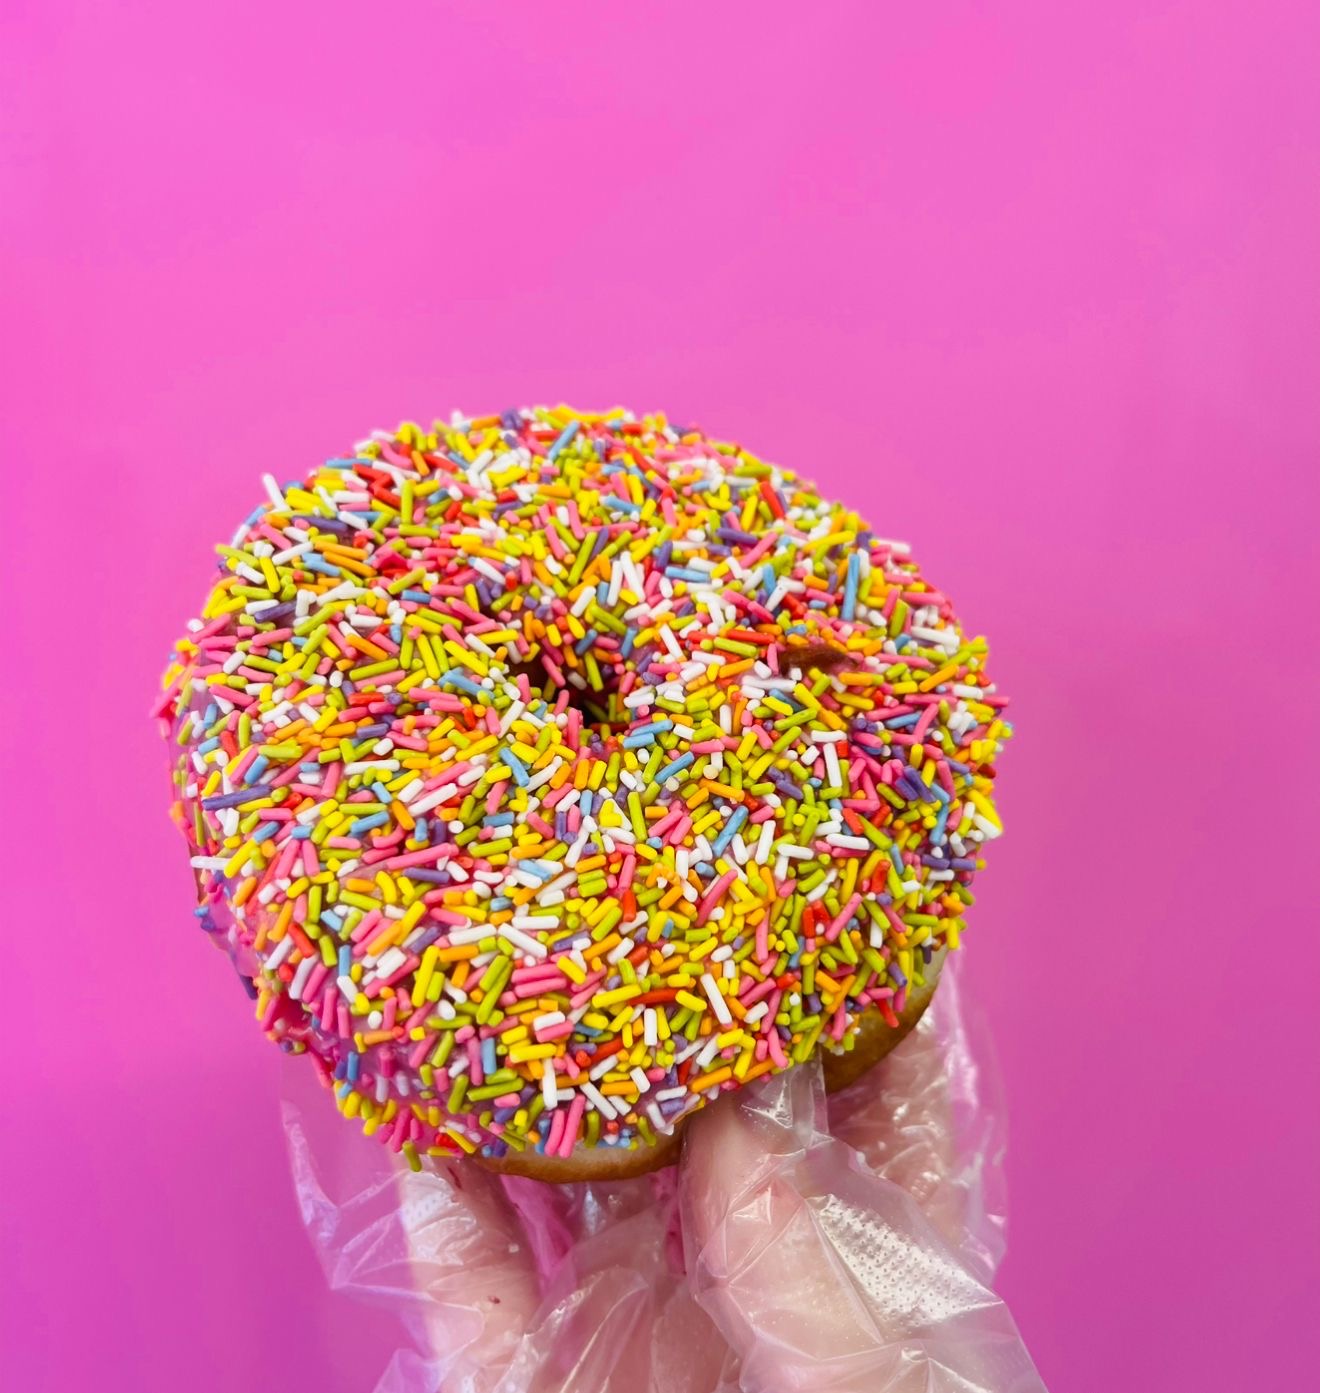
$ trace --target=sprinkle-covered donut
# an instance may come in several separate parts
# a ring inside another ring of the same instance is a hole
[[[315,1060],[343,1112],[411,1161],[465,1152],[528,1174],[589,1175],[592,1155],[638,1171],[671,1152],[676,1123],[723,1092],[827,1050],[882,1052],[929,995],[932,962],[958,943],[983,843],[1001,831],[993,802],[994,759],[1010,730],[984,667],[985,641],[964,637],[947,598],[923,578],[907,551],[779,467],[657,415],[586,414],[561,406],[378,433],[295,484],[265,478],[268,496],[220,551],[220,574],[169,667],[159,715],[177,753],[175,813],[190,843],[202,927],[227,949],[271,1038]]]

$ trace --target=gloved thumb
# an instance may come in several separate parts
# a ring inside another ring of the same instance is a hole
[[[685,1256],[692,1289],[743,1362],[742,1386],[753,1393],[763,1390],[865,1390],[869,1393],[1045,1393],[1006,1306],[967,1267],[906,1192],[869,1170],[858,1153],[829,1135],[820,1066],[814,1062],[742,1090],[693,1118],[686,1133],[680,1180]]]

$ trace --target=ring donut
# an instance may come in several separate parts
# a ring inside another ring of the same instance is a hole
[[[831,1082],[846,1082],[898,1041],[929,1000],[945,950],[957,947],[983,845],[1001,831],[993,803],[994,761],[1010,730],[984,666],[985,641],[964,636],[947,599],[895,543],[782,468],[657,415],[588,414],[556,407],[380,432],[294,483],[265,478],[267,496],[220,551],[219,577],[175,652],[158,712],[175,754],[175,814],[189,842],[201,925],[229,954],[273,1040],[313,1060],[343,1113],[413,1164],[462,1152],[494,1167],[558,1180],[637,1173],[672,1160],[683,1119],[723,1093],[824,1051]]]

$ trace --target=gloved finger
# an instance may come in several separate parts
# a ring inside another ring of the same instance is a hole
[[[502,1372],[516,1352],[540,1302],[540,1287],[523,1227],[499,1186],[498,1179],[472,1166],[453,1161],[438,1171],[404,1172],[398,1180],[398,1213],[410,1253],[412,1286],[422,1302],[420,1314],[442,1389],[474,1393],[497,1389]]]
[[[539,1393],[709,1393],[718,1388],[731,1357],[726,1343],[691,1297],[681,1270],[681,1247],[677,1246],[675,1180],[669,1172],[638,1181],[562,1186],[505,1180],[506,1189],[514,1195],[529,1235],[535,1233],[542,1266],[543,1303],[529,1327],[505,1387]]]
[[[432,1358],[426,1374],[438,1387],[476,1393],[493,1389],[537,1307],[541,1293],[519,1219],[500,1191],[497,1179],[475,1167],[453,1164],[434,1171],[412,1172],[383,1147],[367,1144],[327,1105],[309,1070],[290,1067],[285,1071],[283,1114],[295,1189],[305,1224],[330,1286],[386,1305],[401,1313]]]
[[[967,1192],[957,1183],[963,1163],[956,1143],[948,1076],[933,1020],[929,1019],[846,1091],[829,1099],[830,1131],[842,1142],[858,1151],[872,1171],[894,1182],[910,1195],[949,1243],[960,1247],[967,1223]]]
[[[825,1106],[819,1066],[811,1064],[754,1085],[693,1119],[686,1136],[680,1183],[688,1273],[694,1290],[742,1361],[743,1387],[749,1390],[866,1390],[870,1393],[1040,1393],[1042,1387],[1005,1306],[970,1271],[903,1190],[867,1169],[855,1151],[824,1133]]]
[[[983,1040],[972,1050],[955,972],[945,971],[939,996],[911,1035],[849,1088],[829,1098],[829,1131],[861,1153],[870,1169],[892,1181],[912,1196],[946,1240],[963,1254],[983,1280],[992,1278],[1003,1251],[1001,1170],[1003,1155],[1002,1124],[992,1065],[985,1062],[988,1047]]]

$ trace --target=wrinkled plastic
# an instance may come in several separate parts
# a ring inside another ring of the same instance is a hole
[[[391,1306],[403,1319],[414,1343],[393,1353],[376,1393],[733,1393],[737,1390],[866,1390],[870,1393],[1044,1393],[1011,1317],[989,1286],[1003,1249],[1002,1124],[959,1006],[956,974],[947,972],[936,1001],[913,1035],[848,1091],[826,1100],[815,1063],[741,1090],[691,1120],[680,1166],[636,1180],[563,1186],[489,1174],[472,1163],[448,1162],[418,1174],[345,1128],[298,1060],[288,1066],[284,1115],[298,1201],[330,1286]]]

